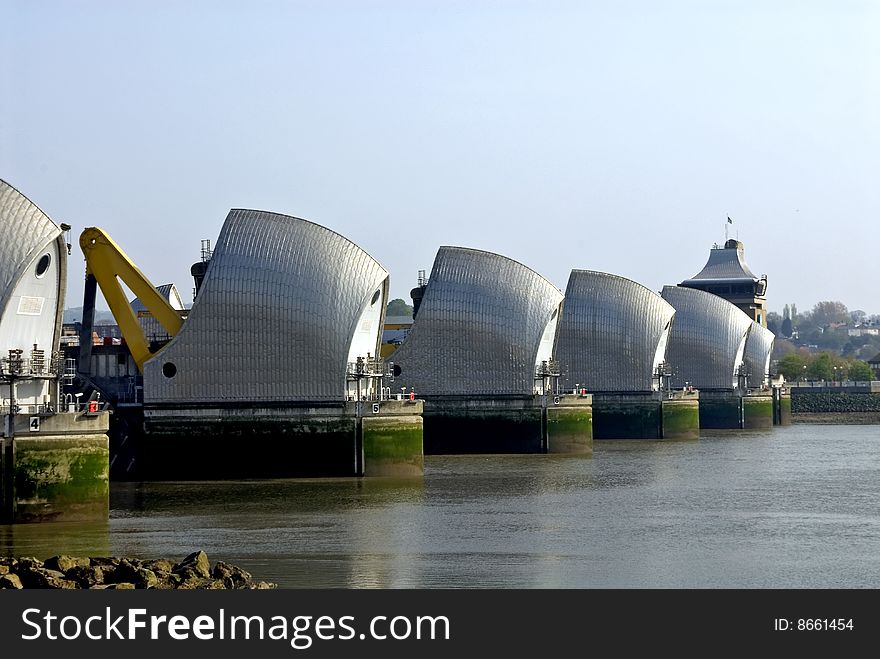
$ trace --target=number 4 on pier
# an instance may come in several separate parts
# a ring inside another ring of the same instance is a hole
[[[39,416],[31,416],[29,420],[29,431],[36,432],[40,432],[40,425],[41,421]]]

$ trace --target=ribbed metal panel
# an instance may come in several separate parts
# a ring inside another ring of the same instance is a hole
[[[4,312],[17,282],[32,261],[55,240],[62,236],[62,230],[33,203],[15,188],[0,178],[0,315]],[[64,249],[61,258],[67,257]],[[59,270],[66,271],[66,264]],[[61,292],[62,301],[64,291]]]
[[[748,280],[757,281],[758,279],[753,273],[745,262],[742,244],[734,248],[711,248],[709,259],[703,269],[689,280],[681,284],[686,286],[688,282],[710,280],[716,281],[733,280]]]
[[[746,341],[744,357],[745,366],[749,375],[749,386],[756,387],[767,382],[769,377],[769,364],[775,338],[774,333],[753,321]]]
[[[554,315],[559,313],[563,295],[554,285],[526,266],[498,254],[472,249],[444,246],[439,249],[426,291],[411,331],[403,345],[389,358],[403,370],[393,386],[413,387],[418,395],[432,396],[451,395],[532,395],[534,391],[535,365],[542,334]]]
[[[673,371],[671,383],[676,389],[688,383],[697,388],[730,390],[736,387],[738,369],[742,362],[742,353],[746,336],[753,321],[734,305],[720,297],[700,290],[676,286],[665,286],[661,296],[676,309],[666,358]]]
[[[306,220],[262,211],[235,209],[229,213],[217,243],[201,289],[182,331],[162,352],[145,363],[144,386],[145,403],[220,403],[340,401],[344,399],[348,353],[362,313],[370,304],[386,304],[388,273],[376,260],[341,235]],[[164,364],[173,364],[177,373],[171,378],[163,374]],[[380,332],[377,326],[374,356],[379,347]]]
[[[585,270],[573,270],[568,281],[563,312],[558,337],[556,357],[561,369],[563,386],[567,389],[579,385],[591,392],[651,391],[654,383],[653,377],[655,357],[664,334],[676,310],[658,294],[631,280],[611,274]]]

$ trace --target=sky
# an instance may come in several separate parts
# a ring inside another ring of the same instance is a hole
[[[193,296],[189,266],[199,258],[200,239],[216,239],[229,208],[256,208],[307,218],[341,233],[373,255],[391,273],[391,296],[408,299],[419,269],[430,270],[439,245],[456,245],[496,251],[534,268],[563,290],[572,267],[622,274],[657,291],[698,273],[726,229],[744,243],[747,262],[757,275],[768,274],[768,309],[778,311],[792,301],[803,312],[820,300],[841,300],[850,308],[880,314],[877,278],[880,194],[880,2],[691,1],[499,2],[480,1],[226,2],[1,0],[0,47],[5,81],[0,110],[0,174],[56,220],[74,226],[67,306],[81,305],[83,263],[76,236],[87,226],[103,227],[155,284],[174,281],[187,301]]]

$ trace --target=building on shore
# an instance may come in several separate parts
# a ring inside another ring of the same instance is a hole
[[[868,360],[868,364],[874,372],[874,376],[876,380],[880,380],[880,352],[872,358]]]
[[[150,343],[165,343],[172,338],[167,331],[152,315],[140,299],[136,298],[129,303],[137,317],[145,336]],[[156,289],[172,308],[182,313],[185,309],[184,304],[177,288],[173,283],[156,286]]]
[[[552,283],[523,264],[499,254],[474,249],[446,246],[439,248],[430,277],[414,290],[415,321],[405,341],[391,356],[396,386],[424,400],[425,453],[538,452],[592,452],[590,396],[563,396],[557,389],[558,372],[553,352],[563,295]]]
[[[585,390],[593,394],[593,435],[595,439],[698,439],[698,393],[674,391],[666,387],[666,357],[669,335],[674,322],[675,309],[659,295],[636,282],[617,275],[587,270],[573,270],[569,276],[558,334],[556,356],[560,368],[562,388],[567,391]]]
[[[107,415],[94,405],[92,410],[62,399],[60,389],[65,367],[60,350],[66,281],[68,246],[64,233],[69,227],[56,224],[38,207],[11,185],[0,179],[0,412],[3,416],[3,444],[0,453],[0,518],[12,522],[45,520],[106,519],[109,509]]]
[[[743,242],[729,238],[722,247],[716,246],[711,249],[709,258],[702,270],[691,278],[681,282],[680,286],[705,291],[726,299],[742,311],[751,319],[766,328],[766,304],[767,276],[756,277],[745,262]]]

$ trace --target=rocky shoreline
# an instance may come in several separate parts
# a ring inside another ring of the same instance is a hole
[[[196,551],[178,562],[167,559],[142,560],[133,558],[56,556],[43,561],[32,557],[14,558],[0,558],[0,589],[93,589],[97,590],[166,589],[274,589],[276,584],[263,581],[255,581],[250,573],[236,566],[220,561],[212,567],[205,551]]]

